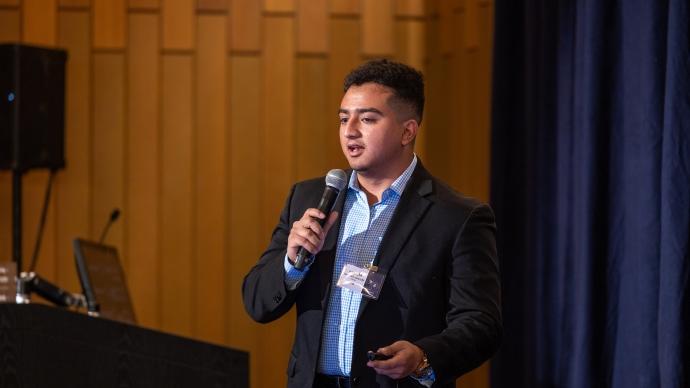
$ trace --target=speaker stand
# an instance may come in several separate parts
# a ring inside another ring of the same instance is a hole
[[[22,170],[16,169],[12,169],[12,175],[13,175],[12,216],[13,260],[16,264],[17,268],[17,274],[20,274],[22,270],[22,177],[24,173]]]

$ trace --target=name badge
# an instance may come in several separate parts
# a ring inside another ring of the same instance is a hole
[[[346,264],[343,269],[337,282],[337,287],[345,288],[357,293],[359,293],[365,297],[376,300],[378,299],[383,283],[385,279],[385,275],[378,272],[378,268],[374,266],[367,268],[363,268],[350,264]]]

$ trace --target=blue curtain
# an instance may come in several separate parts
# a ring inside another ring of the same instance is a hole
[[[496,0],[492,152],[492,203],[497,214],[499,251],[502,261],[504,321],[505,331],[502,347],[492,364],[492,388],[690,387],[690,5],[688,0]]]

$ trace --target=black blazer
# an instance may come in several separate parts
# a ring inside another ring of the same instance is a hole
[[[495,240],[495,225],[493,213],[488,206],[458,194],[428,173],[418,162],[382,241],[374,263],[387,276],[378,301],[362,298],[355,330],[350,381],[356,387],[391,387],[420,386],[410,378],[396,381],[380,375],[366,365],[366,352],[402,340],[413,342],[425,351],[437,377],[434,387],[453,387],[456,378],[478,366],[492,355],[499,345],[502,332],[500,306],[500,282]],[[288,236],[293,222],[301,218],[306,209],[317,205],[324,188],[323,177],[295,184],[292,189],[273,234],[271,243],[258,262],[244,279],[243,288],[244,305],[250,316],[258,322],[270,322],[280,317],[296,304],[297,311],[296,333],[288,367],[288,388],[311,388],[317,365],[324,313],[330,293],[340,218],[327,235],[322,251],[317,256],[303,281],[296,290],[290,291],[285,288],[283,264]],[[342,190],[334,209],[342,214],[346,190]]]

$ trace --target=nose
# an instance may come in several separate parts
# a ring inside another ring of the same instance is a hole
[[[343,135],[347,138],[349,139],[356,138],[360,136],[359,125],[358,126],[359,120],[354,118],[350,118],[346,123],[342,124]]]

